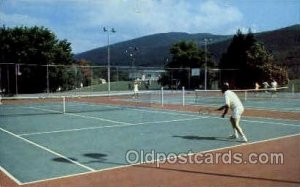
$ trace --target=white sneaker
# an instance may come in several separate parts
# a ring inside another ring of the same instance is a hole
[[[249,141],[247,140],[246,136],[243,136],[242,139],[242,141],[246,143],[247,142]]]
[[[240,137],[238,135],[234,134],[232,135],[231,136],[230,134],[229,139],[238,139]]]

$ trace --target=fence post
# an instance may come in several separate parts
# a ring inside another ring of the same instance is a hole
[[[66,97],[64,96],[62,97],[63,107],[63,114],[67,113],[66,112]]]
[[[185,106],[185,87],[183,85],[182,90],[182,105]]]
[[[165,88],[161,87],[161,105],[163,108],[164,104],[164,89]]]
[[[47,94],[51,93],[50,92],[49,78],[49,64],[47,64],[46,67],[46,77],[47,75],[46,79],[47,83],[46,82],[47,86]]]
[[[15,92],[17,96],[18,94],[18,76],[19,68],[19,64],[15,64]]]

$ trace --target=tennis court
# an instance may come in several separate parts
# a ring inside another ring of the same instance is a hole
[[[9,104],[4,100],[0,108],[0,162],[3,182],[0,186],[6,185],[5,181],[11,180],[8,184],[31,186],[30,185],[42,186],[50,182],[61,180],[70,180],[77,177],[89,176],[91,181],[94,175],[103,175],[98,182],[106,186],[105,180],[114,180],[112,175],[108,176],[107,172],[119,172],[118,176],[137,175],[127,169],[134,168],[138,170],[145,169],[150,178],[145,184],[139,183],[139,185],[152,186],[156,183],[165,184],[172,184],[175,175],[160,182],[150,177],[148,169],[155,169],[160,172],[165,172],[171,175],[173,171],[185,173],[189,171],[189,177],[198,177],[192,175],[201,164],[191,164],[192,169],[183,170],[177,167],[156,167],[159,158],[155,157],[156,153],[168,155],[179,155],[190,156],[199,153],[238,148],[245,149],[249,146],[257,146],[270,142],[296,138],[297,143],[300,133],[300,119],[281,119],[274,115],[274,119],[259,117],[243,117],[241,124],[249,139],[249,143],[245,144],[237,140],[227,138],[232,132],[227,118],[221,118],[216,115],[200,115],[192,110],[175,111],[171,108],[197,108],[194,97],[190,99],[193,104],[189,105],[188,96],[184,106],[166,98],[164,106],[158,105],[148,98],[153,98],[157,96],[147,96],[134,99],[129,96],[99,98],[93,97],[89,99],[79,98],[72,98],[62,103],[60,98],[53,98],[49,101],[44,98],[36,99],[16,100]],[[253,177],[253,180],[261,180],[271,184],[296,186],[300,184],[298,164],[298,171],[292,171],[289,177],[283,174],[280,178],[276,174],[264,177]],[[223,174],[218,176],[218,171],[213,172],[209,167],[202,172],[203,176],[209,174],[215,177],[230,177],[232,172],[224,167],[222,169]],[[291,112],[297,113],[299,109],[299,100],[295,102],[283,102],[277,110],[291,108]],[[299,143],[295,146],[293,159],[299,163]],[[123,179],[121,184],[134,184],[134,178]],[[286,153],[284,162],[288,163],[289,153]],[[200,104],[207,104],[213,102],[208,99]],[[263,165],[256,165],[257,171],[264,167]],[[267,100],[263,106],[268,109]],[[246,178],[251,180],[251,176],[244,175]],[[269,105],[277,108],[274,103]],[[142,177],[147,179],[147,173]],[[132,183],[124,180],[133,180]],[[215,100],[214,104],[221,102]],[[276,167],[283,167],[284,164]],[[149,161],[149,165],[144,163]],[[202,164],[205,169],[206,165]]]

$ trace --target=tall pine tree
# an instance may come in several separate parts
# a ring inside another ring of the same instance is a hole
[[[268,52],[265,48],[263,44],[258,42],[255,38],[250,29],[245,36],[239,29],[234,36],[227,50],[227,52],[222,55],[219,65],[221,69],[225,69],[222,72],[222,81],[225,82],[225,81],[229,82],[232,88],[241,88],[245,89],[250,88],[254,88],[255,82],[261,83],[265,81],[269,81],[274,78],[280,85],[286,83],[288,78],[286,69],[276,65],[273,62],[273,55]],[[231,71],[225,71],[229,69]]]

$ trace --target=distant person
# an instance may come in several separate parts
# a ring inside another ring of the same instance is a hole
[[[264,89],[267,89],[271,86],[267,83],[269,82],[266,82],[266,81],[262,83],[264,87]]]
[[[271,83],[271,87],[273,91],[276,91],[277,89],[278,83],[273,79]]]
[[[134,81],[133,89],[134,95],[133,93],[133,98],[137,98],[138,96],[139,89],[139,85],[138,81]]]
[[[241,116],[244,111],[244,107],[238,96],[232,91],[229,90],[229,85],[228,83],[224,83],[222,86],[221,90],[224,95],[225,99],[225,105],[217,109],[220,111],[224,110],[223,111],[222,117],[224,118],[230,108],[231,110],[231,114],[230,121],[233,129],[233,133],[229,138],[237,139],[239,138],[239,134],[242,138],[243,142],[247,142],[248,141],[242,129],[239,124]]]
[[[258,82],[256,82],[255,85],[255,89],[256,91],[259,90],[260,86]]]
[[[256,82],[255,85],[255,96],[257,96],[260,88],[260,86],[258,82]]]
[[[267,89],[271,86],[267,83],[269,82],[267,82],[266,81],[262,83],[264,87],[266,93],[267,93]]]
[[[272,94],[275,94],[277,90],[278,83],[273,79],[272,80],[271,84]]]

